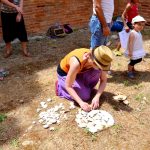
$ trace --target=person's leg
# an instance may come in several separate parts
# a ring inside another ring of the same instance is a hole
[[[17,25],[17,30],[16,28],[17,32],[17,35],[19,39],[21,42],[22,47],[23,55],[27,57],[30,57],[32,55],[28,52],[27,47],[27,43],[28,39],[27,38],[27,34],[26,30],[23,15],[20,22],[17,22],[16,27]]]
[[[119,42],[118,42],[116,50],[119,51],[121,47],[121,43]]]
[[[91,45],[90,49],[92,50],[92,49],[101,45],[106,45],[107,41],[108,36],[107,38],[107,36],[103,36],[102,26],[101,25],[97,17],[98,16],[93,15],[90,20],[90,25],[89,23],[91,35]]]
[[[7,42],[5,48],[4,57],[7,58],[12,55],[11,42]]]
[[[23,55],[27,57],[30,57],[32,55],[28,52],[27,47],[27,42],[21,42],[22,47]]]
[[[134,61],[134,65],[141,62],[142,60],[142,58],[140,58]],[[133,65],[132,71],[135,72],[136,72],[136,71]]]
[[[78,95],[83,101],[87,101],[90,100],[91,94],[92,91],[98,82],[100,77],[100,71],[98,70],[92,69],[90,70],[89,70],[83,73],[77,75],[77,77],[75,81],[72,86]],[[73,100],[73,99],[67,91],[65,87],[65,84],[66,76],[62,76],[64,77],[58,75],[58,82],[56,89],[58,96],[71,100]]]
[[[134,76],[133,69],[136,62],[136,60],[130,60],[130,63],[128,65],[128,77],[130,78],[134,78]]]
[[[84,78],[77,80],[76,79],[72,86],[73,88],[81,99],[84,101],[88,101],[90,98],[90,92],[91,94],[90,88],[85,86],[83,81],[81,80]],[[65,84],[66,76],[59,76],[58,74],[58,82],[56,86],[58,87],[56,87],[57,91],[57,95],[60,97],[65,98],[69,100],[74,100],[73,98],[68,92],[65,87]]]

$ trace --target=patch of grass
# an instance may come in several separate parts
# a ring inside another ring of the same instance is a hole
[[[6,115],[2,114],[0,114],[0,122],[4,121],[7,117]]]
[[[112,126],[113,129],[118,130],[122,129],[122,125],[118,124],[114,124],[116,125]]]
[[[129,86],[129,82],[130,81],[126,80],[123,82],[124,86]]]
[[[86,134],[88,134],[91,138],[92,142],[96,141],[97,139],[97,138],[96,134],[92,133],[86,128],[84,130]]]
[[[143,87],[143,85],[139,84],[138,84],[134,86],[135,89],[139,89]]]
[[[19,141],[16,139],[12,139],[12,141],[10,143],[13,148],[18,148],[19,146]]]
[[[144,96],[141,92],[140,94],[136,95],[135,100],[140,101],[142,101]]]

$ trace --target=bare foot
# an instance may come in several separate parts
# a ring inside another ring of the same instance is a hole
[[[25,57],[31,57],[31,56],[30,52],[26,51],[24,51],[23,54]]]
[[[5,52],[4,57],[5,58],[7,58],[11,56],[12,54],[12,52],[10,50],[9,52]]]

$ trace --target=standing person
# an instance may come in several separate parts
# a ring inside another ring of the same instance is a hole
[[[5,52],[4,56],[5,58],[9,57],[12,53],[11,44],[11,40],[12,42],[15,38],[19,38],[19,39],[21,42],[23,54],[24,56],[29,57],[30,55],[30,54],[27,50],[27,43],[28,39],[27,38],[27,34],[24,22],[23,15],[23,0],[1,0],[2,4],[1,5],[1,12],[2,26],[3,38],[6,44]]]
[[[84,48],[76,49],[68,54],[63,58],[58,66],[57,70],[58,80],[56,83],[56,95],[67,99],[70,100],[77,102],[84,111],[89,111],[93,109],[97,109],[99,106],[99,101],[100,97],[106,86],[107,80],[107,72],[110,68],[111,62],[113,57],[112,52],[108,47],[104,46],[100,46],[95,49],[92,50]],[[94,89],[97,83],[99,83],[99,86],[97,90]],[[90,106],[87,102],[92,99],[91,105]],[[94,98],[91,97],[91,94],[93,94]]]
[[[129,1],[126,6],[125,9],[122,14],[122,18],[124,25],[124,29],[127,31],[125,32],[129,32],[132,28],[133,29],[132,23],[132,19],[138,15],[139,13],[138,6],[139,0],[129,0]],[[116,51],[117,50],[119,51],[121,47],[121,43],[119,42],[117,46],[117,47]]]
[[[144,52],[143,45],[142,36],[140,32],[141,31],[142,31],[145,25],[145,20],[144,18],[140,16],[137,16],[132,19],[132,24],[134,29],[131,32],[129,36],[128,42],[127,49],[124,54],[130,58],[130,61],[128,65],[128,77],[130,78],[134,78],[134,74],[135,68],[134,70],[134,65],[142,61],[142,59],[145,55],[145,50]]]
[[[114,0],[93,0],[93,14],[90,20],[90,24],[91,38],[91,50],[101,45],[106,45],[108,36],[110,35],[110,25],[111,23],[114,10]]]

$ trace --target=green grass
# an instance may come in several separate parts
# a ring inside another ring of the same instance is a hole
[[[142,101],[144,96],[141,92],[140,94],[136,95],[135,100],[140,101]]]
[[[0,122],[4,121],[7,117],[6,115],[2,114],[0,114]]]
[[[124,86],[129,86],[129,82],[130,81],[126,80],[123,82]]]
[[[16,139],[12,139],[12,141],[10,143],[13,148],[18,148],[19,146],[19,141],[15,138]]]

